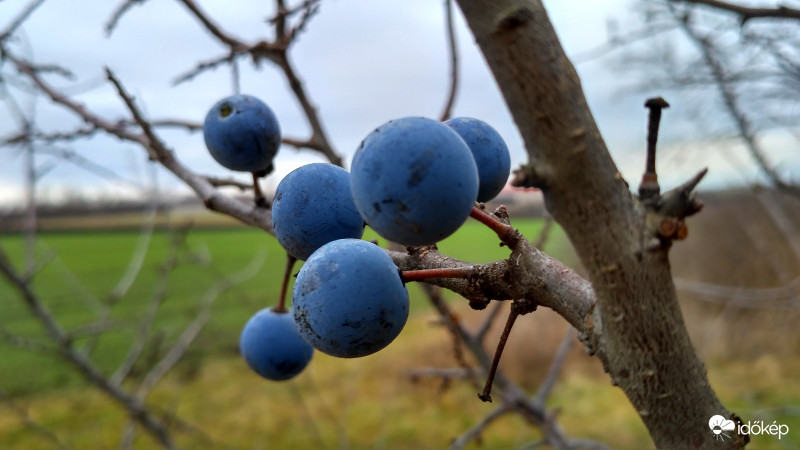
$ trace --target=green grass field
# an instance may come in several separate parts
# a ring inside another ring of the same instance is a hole
[[[159,231],[153,236],[143,267],[127,294],[109,309],[114,326],[104,331],[90,355],[107,374],[122,361],[161,285],[165,292],[142,361],[160,357],[198,312],[203,295],[216,284],[256,263],[264,262],[252,278],[222,293],[213,304],[211,318],[187,355],[153,393],[148,401],[180,416],[195,427],[175,432],[181,448],[387,448],[396,449],[443,448],[495,407],[477,400],[477,388],[466,381],[411,380],[410,372],[421,367],[455,367],[451,339],[443,329],[431,324],[432,313],[412,283],[412,313],[405,331],[387,349],[365,358],[342,360],[317,353],[308,369],[290,383],[268,383],[252,373],[237,354],[239,330],[252,313],[276,302],[285,256],[273,238],[257,230],[234,228],[189,230],[177,252],[176,267],[164,279],[164,268],[174,251],[175,232]],[[118,448],[128,422],[125,412],[98,391],[87,386],[75,372],[52,356],[14,347],[0,339],[0,388],[13,398],[13,404],[0,398],[0,449],[54,449],[54,443],[23,420],[16,406],[74,448]],[[100,304],[107,304],[137,245],[137,232],[93,232],[41,233],[38,246],[40,260],[52,259],[37,273],[33,287],[67,330],[78,331],[102,317]],[[617,448],[646,448],[652,445],[640,420],[617,388],[611,387],[599,364],[576,344],[549,405],[562,411],[559,419],[569,435],[596,439]],[[798,444],[800,422],[791,410],[763,413],[764,405],[800,405],[800,358],[784,359],[766,355],[756,360],[711,362],[708,374],[724,402],[744,416],[761,410],[765,418],[789,424],[794,431],[792,439],[779,442],[760,436],[751,448],[792,448]],[[545,310],[521,318],[508,344],[502,367],[524,386],[534,388],[540,382],[564,330],[564,321]],[[472,221],[439,245],[441,253],[478,263],[505,258],[508,254],[488,229]],[[5,280],[0,282],[0,322],[11,333],[41,340],[42,331]],[[480,448],[517,448],[538,439],[538,432],[511,414],[486,429]],[[0,245],[20,265],[24,242],[20,235],[0,235]],[[568,255],[568,245],[561,231],[555,229],[545,249],[553,255]],[[477,323],[482,316],[451,295],[454,308],[466,323]],[[513,224],[534,241],[542,224],[536,220],[519,220]],[[135,448],[157,448],[141,430],[136,435]],[[143,374],[143,362],[134,370],[132,383]],[[76,341],[80,348],[91,340],[84,336]]]
[[[189,361],[222,353],[235,354],[240,327],[256,310],[277,303],[286,256],[274,238],[258,230],[236,228],[191,230],[185,233],[160,231],[153,235],[141,270],[126,295],[107,308],[109,296],[122,277],[136,248],[140,234],[126,231],[108,231],[45,233],[40,235],[37,248],[39,259],[50,261],[34,277],[33,287],[66,330],[74,330],[99,320],[107,309],[115,325],[103,333],[92,353],[100,367],[110,371],[120,363],[137,334],[137,324],[147,313],[163,282],[164,298],[153,326],[163,347],[169,344],[198,313],[200,298],[220,280],[247,268],[249,264],[264,263],[251,279],[223,292],[213,304],[212,317],[191,353]],[[53,387],[62,387],[80,382],[75,374],[52,362],[52,358],[0,343],[4,357],[0,362],[0,387],[12,395],[38,392]],[[480,263],[507,257],[509,251],[498,246],[490,231],[475,223],[470,222],[440,246],[441,251],[453,257]],[[38,339],[42,337],[42,329],[4,279],[0,287],[0,323],[14,334]],[[20,234],[0,237],[0,243],[13,260],[21,264],[24,243]],[[540,222],[528,220],[516,224],[523,233],[536,237]],[[427,306],[411,285],[412,313]],[[166,278],[164,271],[171,257],[178,259]],[[368,232],[365,238],[375,239],[374,233]],[[175,240],[183,238],[182,244],[176,248]],[[79,346],[90,338],[77,340]]]

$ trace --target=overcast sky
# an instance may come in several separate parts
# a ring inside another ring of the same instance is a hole
[[[375,127],[390,119],[411,115],[436,117],[442,108],[449,76],[442,1],[422,0],[390,1],[360,0],[325,0],[290,55],[323,119],[336,148],[348,162],[361,139]],[[202,61],[223,55],[225,51],[177,1],[153,0],[132,8],[110,38],[102,30],[119,1],[49,0],[26,23],[12,49],[39,63],[57,63],[75,72],[75,81],[49,78],[92,110],[114,120],[125,115],[125,109],[103,77],[103,67],[111,67],[151,119],[176,118],[200,122],[213,102],[232,93],[231,72],[225,68],[207,72],[190,82],[173,87],[172,80]],[[659,92],[639,92],[634,95],[621,95],[632,82],[602,59],[577,65],[586,94],[603,134],[624,176],[634,185],[643,169],[646,114],[642,101]],[[118,174],[123,180],[104,178],[62,161],[38,185],[40,195],[56,197],[67,190],[125,196],[137,192],[134,186],[147,184],[144,150],[108,137],[72,142],[66,147]],[[457,27],[462,81],[454,114],[480,118],[496,127],[510,146],[514,166],[527,160],[519,136],[491,76],[458,12]],[[606,20],[631,21],[630,0],[552,0],[545,3],[568,55],[575,56],[606,42]],[[744,152],[722,158],[722,151],[688,152],[685,145],[671,151],[667,147],[659,175],[667,183],[677,183],[704,164],[712,167],[706,186],[756,180],[755,171],[745,168],[750,162]],[[241,91],[260,97],[274,109],[285,136],[307,138],[309,129],[282,75],[267,63],[258,68],[242,59]],[[271,35],[263,20],[272,13],[263,6],[269,2],[205,1],[198,2],[227,31],[248,43]],[[232,174],[216,164],[207,153],[200,133],[165,131],[161,134],[185,164],[201,173],[225,176]],[[35,123],[43,131],[70,131],[81,124],[73,116],[43,99],[12,88],[11,92],[26,111],[34,111]],[[24,160],[17,150],[0,149],[0,205],[19,202],[23,191],[22,178]],[[284,147],[276,160],[276,172],[268,178],[271,185],[299,164],[321,159],[313,153]],[[4,29],[29,0],[0,0],[0,30]],[[0,137],[14,132],[15,120],[4,106],[0,110]],[[661,127],[665,142],[669,140],[671,117],[681,116],[681,105],[673,103]],[[176,179],[162,170],[158,181],[165,190],[183,188]],[[53,158],[40,156],[37,163],[44,168]],[[6,76],[12,73],[7,64],[0,70]]]

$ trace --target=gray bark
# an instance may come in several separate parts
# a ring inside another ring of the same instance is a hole
[[[523,184],[541,188],[549,211],[566,232],[586,268],[596,302],[579,326],[589,350],[599,357],[613,384],[622,389],[647,427],[658,448],[719,448],[744,446],[743,440],[718,442],[710,431],[707,421],[714,415],[733,416],[720,402],[709,384],[704,366],[697,356],[687,333],[678,303],[668,258],[669,245],[649,246],[646,211],[631,193],[612,160],[587,104],[576,72],[563,50],[541,2],[513,0],[458,0],[459,4],[493,74],[525,142],[530,161],[519,178]]]

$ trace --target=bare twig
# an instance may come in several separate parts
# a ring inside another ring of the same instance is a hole
[[[480,370],[472,368],[458,367],[447,368],[433,367],[425,367],[421,368],[415,368],[409,371],[409,376],[413,382],[423,378],[457,379],[465,379],[469,380],[473,378],[481,375]]]
[[[165,448],[174,448],[172,437],[164,423],[154,416],[151,411],[139,401],[118,387],[113,385],[91,361],[72,347],[68,336],[63,330],[49,310],[41,301],[31,287],[14,269],[2,248],[0,248],[0,271],[19,293],[21,298],[31,313],[44,328],[46,333],[58,347],[59,355],[68,363],[77,369],[80,374],[89,382],[97,387],[111,397],[121,406],[158,442]]]
[[[788,310],[796,308],[794,300],[800,293],[800,277],[783,286],[772,288],[750,288],[734,286],[728,286],[679,278],[674,281],[678,290],[698,295],[707,301],[714,303],[730,305],[742,308]]]
[[[180,0],[181,3],[201,22],[205,29],[211,33],[216,38],[229,47],[237,49],[245,47],[247,46],[237,39],[227,34],[212,21],[200,8],[193,0]]]
[[[552,217],[548,215],[544,220],[544,223],[542,227],[536,240],[533,245],[535,248],[542,249],[548,241],[550,236],[550,233],[554,225],[554,221]]]
[[[486,428],[493,422],[507,413],[513,411],[510,405],[506,403],[503,403],[490,412],[482,419],[455,439],[448,448],[450,450],[455,450],[462,449],[472,441],[478,439]]]
[[[678,12],[671,8],[670,11],[684,32],[697,46],[702,54],[703,60],[709,69],[722,100],[726,111],[733,121],[739,136],[762,172],[776,188],[800,198],[800,186],[785,181],[767,160],[766,153],[757,139],[755,128],[742,106],[734,85],[724,67],[723,62],[719,56],[716,46],[710,37],[701,35],[691,24],[686,17],[679,16]]]
[[[800,262],[800,231],[797,227],[787,215],[784,209],[769,192],[756,192],[755,196],[759,203],[766,212],[768,216],[783,236],[785,241],[787,242],[792,251],[796,261]]]
[[[43,353],[51,353],[56,350],[46,342],[28,337],[18,335],[9,331],[1,322],[0,324],[0,339],[1,339],[15,347],[31,350]]]
[[[446,28],[448,40],[448,50],[450,58],[450,80],[448,92],[444,107],[439,117],[439,121],[444,121],[450,118],[455,101],[459,82],[458,55],[458,49],[457,45],[454,25],[452,0],[444,0],[445,6]]]
[[[646,40],[675,29],[675,23],[666,23],[664,24],[648,24],[640,29],[633,30],[621,36],[611,36],[608,41],[593,48],[578,53],[572,58],[573,62],[577,65],[596,60],[632,44]]]
[[[178,252],[180,247],[184,242],[184,235],[174,236],[168,255],[160,269],[160,274],[155,284],[155,288],[142,319],[139,323],[137,335],[130,347],[126,356],[109,379],[112,384],[119,386],[127,377],[144,350],[157,315],[158,311],[166,296],[166,291],[170,277],[178,264]]]
[[[286,32],[284,41],[286,42],[287,47],[296,40],[296,37],[303,31],[304,31],[310,20],[319,10],[321,0],[304,0],[302,4],[298,5],[295,9],[286,11],[285,17],[288,17],[302,10],[302,14],[296,25],[292,27]]]
[[[5,403],[16,415],[20,420],[24,426],[45,439],[57,448],[62,449],[71,449],[72,447],[63,441],[52,431],[31,417],[26,408],[19,406],[7,392],[0,386],[0,402]]]
[[[138,276],[143,266],[144,260],[149,247],[155,227],[155,223],[159,208],[159,192],[156,186],[157,181],[156,172],[152,169],[150,173],[151,183],[153,186],[151,190],[148,208],[144,216],[141,228],[134,251],[130,258],[125,271],[120,279],[108,296],[108,302],[113,303],[122,298],[129,290]]]
[[[487,335],[496,318],[497,318],[504,307],[505,306],[504,302],[494,302],[494,304],[485,316],[482,323],[474,333],[476,338],[481,341],[485,341]]]
[[[249,280],[258,275],[266,259],[266,253],[260,252],[255,254],[249,264],[242,270],[218,281],[207,290],[201,298],[198,312],[195,318],[184,330],[175,343],[164,356],[148,373],[136,391],[136,397],[142,401],[150,391],[184,355],[191,344],[203,328],[211,316],[211,307],[216,299],[225,291]]]
[[[142,5],[147,0],[123,0],[123,2],[116,8],[111,17],[108,21],[104,29],[107,36],[111,35],[118,24],[123,15],[131,8],[136,5]]]
[[[670,0],[672,1],[703,5],[719,10],[729,11],[740,16],[742,24],[752,19],[768,18],[777,19],[800,20],[800,9],[793,8],[781,5],[774,7],[752,7],[736,4],[731,2],[715,0]]]
[[[235,187],[241,191],[245,191],[253,189],[253,183],[247,183],[232,179],[233,178],[222,178],[211,176],[203,176],[212,186],[217,187],[226,187],[224,186]]]
[[[227,64],[234,64],[235,59],[238,57],[246,54],[244,50],[237,53],[229,53],[223,56],[200,62],[192,69],[174,78],[172,82],[175,86],[192,80],[201,74],[209,70],[214,69]]]
[[[0,34],[0,45],[2,45],[3,41],[13,34],[18,27],[40,6],[44,3],[45,0],[33,0],[22,10]]]
[[[534,402],[543,406],[555,385],[563,367],[570,349],[576,340],[577,332],[573,327],[567,325],[567,329],[548,370],[548,372],[544,380],[540,385],[536,394],[533,399]]]

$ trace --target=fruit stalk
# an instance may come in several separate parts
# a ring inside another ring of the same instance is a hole
[[[502,242],[507,243],[513,235],[514,231],[514,228],[504,223],[487,213],[473,206],[469,216],[477,220],[485,225],[495,232]]]
[[[254,198],[254,202],[257,207],[267,208],[269,205],[260,187],[259,180],[259,175],[255,172],[252,173],[253,178]]]
[[[277,306],[273,310],[274,312],[279,313],[286,312],[287,310],[285,304],[286,293],[288,289],[289,279],[291,276],[291,272],[294,265],[298,258],[296,258],[287,252],[286,254],[287,256],[286,264],[279,300]]]

